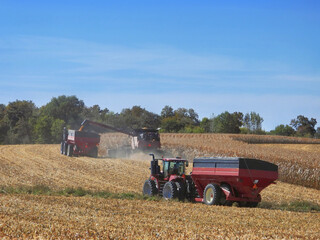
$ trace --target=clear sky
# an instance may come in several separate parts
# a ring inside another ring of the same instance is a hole
[[[320,127],[320,1],[295,0],[256,1],[165,1],[79,1],[36,1],[0,0],[0,103],[6,104],[16,100],[31,100],[40,107],[59,95],[75,95],[89,106],[96,104],[115,112],[137,105],[159,114],[164,106],[194,108],[201,118],[219,114],[225,111],[257,112],[264,118],[263,129],[270,130],[280,124],[289,124],[291,120],[300,114],[317,119]]]

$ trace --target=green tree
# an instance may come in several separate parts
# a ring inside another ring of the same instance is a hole
[[[200,123],[200,127],[202,128],[205,133],[207,133],[211,132],[211,128],[212,120],[208,119],[210,118],[204,117]]]
[[[36,143],[43,143],[41,144],[47,143],[51,143],[53,142],[52,139],[51,129],[54,118],[50,116],[44,115],[38,118],[34,127],[35,138]]]
[[[99,105],[92,105],[94,106],[87,108],[88,107],[84,107],[82,115],[83,117],[83,119],[88,119],[93,121],[104,122],[106,121],[108,117],[109,109],[105,108],[106,109],[101,109]]]
[[[52,98],[50,102],[43,107],[41,109],[41,114],[44,115],[52,117],[54,119],[58,119],[62,120],[68,125],[72,128],[79,128],[80,125],[83,119],[82,114],[84,110],[85,106],[83,101],[78,99],[76,96],[67,96],[63,95],[61,96]]]
[[[315,136],[316,138],[320,138],[320,127],[318,127],[316,131]]]
[[[50,130],[51,132],[51,139],[52,143],[57,143],[61,142],[62,137],[62,133],[63,129],[66,125],[66,124],[63,120],[59,119],[55,119],[52,123]]]
[[[5,114],[6,106],[4,104],[0,104],[0,144],[4,144],[5,142],[5,138],[6,140],[7,133],[9,129],[8,124],[5,119]]]
[[[244,127],[248,129],[249,133],[261,133],[262,131],[262,122],[264,121],[263,119],[258,113],[254,112],[250,112],[245,115],[243,119],[243,123]]]
[[[242,125],[243,114],[240,112],[238,112],[230,113],[226,111],[227,112],[222,113],[216,117],[213,118],[213,132],[218,133],[240,133],[240,128]]]
[[[162,109],[161,113],[161,117],[162,119],[172,117],[174,116],[174,112],[172,107],[167,105]]]
[[[5,123],[8,130],[6,138],[5,143],[13,144],[26,143],[32,143],[33,135],[33,124],[35,116],[36,118],[37,109],[33,102],[29,101],[23,101],[17,100],[17,101],[9,103],[6,108],[4,112],[3,123]]]
[[[281,124],[281,125],[276,126],[275,130],[271,131],[270,133],[274,135],[289,136],[293,136],[295,134],[295,130],[290,126],[289,125],[285,125]]]
[[[198,131],[196,132],[203,131],[197,128],[198,127],[200,126],[200,122],[198,118],[198,114],[192,108],[188,109],[184,108],[179,108],[175,110],[172,113],[172,108],[167,106],[163,109],[162,113],[161,128],[163,132],[191,132]]]
[[[123,127],[126,127],[134,129],[146,127],[149,128],[158,128],[160,125],[161,119],[160,121],[160,116],[154,113],[150,112],[145,109],[140,107],[141,106],[133,106],[131,109],[127,108],[122,110],[121,115],[120,113],[119,119],[122,123]]]
[[[297,136],[313,137],[316,132],[315,127],[315,126],[317,123],[316,119],[312,118],[310,120],[306,117],[302,115],[298,115],[296,119],[292,119],[290,124],[296,131]]]

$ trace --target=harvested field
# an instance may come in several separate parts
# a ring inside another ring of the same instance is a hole
[[[194,204],[177,202],[117,199],[86,196],[82,197],[21,194],[8,194],[0,190],[0,238],[5,239],[92,239],[96,238],[109,239],[214,239],[319,239],[320,212],[293,212],[258,208],[254,209],[233,207],[209,206],[199,203]],[[93,191],[107,191],[115,193],[141,193],[143,183],[149,175],[150,157],[142,154],[135,155],[130,159],[119,159],[79,157],[70,158],[60,154],[58,145],[12,145],[8,146],[0,146],[0,186],[5,187],[31,186],[42,185],[56,190],[68,188],[81,188]],[[308,201],[320,205],[320,191],[315,189],[303,187],[281,182],[262,190],[262,202],[274,205],[296,201]],[[209,151],[210,144],[205,143],[210,137],[200,140],[205,148],[199,149],[191,146],[199,141],[195,137],[182,140],[185,136],[171,135],[175,141],[174,150],[189,154],[205,154],[210,155]],[[298,145],[304,149],[295,150],[313,154],[314,148],[306,146]],[[259,146],[266,151],[273,151],[274,147],[268,144]],[[163,144],[167,146],[172,139],[168,136],[162,137]],[[185,142],[190,143],[191,147],[185,147]],[[239,145],[229,147],[237,150]],[[292,152],[291,146],[285,151]],[[182,142],[182,148],[178,145],[178,141]]]
[[[141,185],[149,173],[149,161],[144,161],[145,156],[141,156],[135,161],[127,159],[114,159],[81,157],[75,158],[71,158],[60,154],[59,145],[10,145],[6,146],[0,146],[0,185],[5,186],[15,186],[24,185],[29,186],[40,185],[44,185],[53,189],[72,188],[76,188],[80,187],[90,190],[104,190],[114,192],[134,192],[141,188]],[[135,181],[129,181],[128,177],[134,173]]]
[[[228,207],[207,206],[202,204],[197,204],[173,202],[155,202],[136,200],[130,200],[100,199],[84,197],[79,198],[69,197],[35,196],[29,195],[0,195],[1,204],[0,209],[0,235],[3,239],[20,238],[45,239],[93,239],[97,238],[110,239],[223,239],[318,239],[320,221],[319,214],[313,213],[298,213],[282,211]]]
[[[161,139],[163,147],[169,149],[174,149],[176,153],[188,158],[192,159],[197,156],[230,156],[256,158],[276,163],[279,167],[280,180],[290,183],[320,189],[320,162],[319,151],[320,145],[318,140],[312,141],[312,144],[294,144],[290,147],[287,146],[290,144],[251,144],[247,143],[249,138],[258,139],[262,143],[264,137],[271,143],[272,136],[249,136],[226,134],[161,134]],[[308,139],[299,139],[289,138],[291,142],[296,142],[311,141]],[[285,143],[287,138],[275,137],[277,143],[282,139]],[[310,149],[307,151],[303,150],[303,147]],[[246,142],[239,140],[245,138]]]

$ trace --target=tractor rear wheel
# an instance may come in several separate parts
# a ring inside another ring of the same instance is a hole
[[[203,195],[203,199],[205,204],[210,205],[216,205],[220,204],[221,195],[221,191],[220,187],[216,184],[208,184],[205,188]]]
[[[176,184],[175,183],[175,182],[170,181],[166,183],[165,184],[163,188],[163,198],[167,200],[170,200],[178,197],[178,193]]]
[[[156,186],[156,184],[154,180],[149,180],[151,179],[147,180],[146,180],[143,187],[143,195],[152,196],[156,195],[158,194],[158,190]]]
[[[71,157],[73,154],[73,145],[69,144],[67,148],[67,156]]]

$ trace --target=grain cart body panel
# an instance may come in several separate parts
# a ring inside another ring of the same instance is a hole
[[[219,158],[195,158],[193,164],[193,169],[191,176],[196,186],[199,196],[195,201],[202,201],[205,187],[211,183],[217,184],[220,186],[227,185],[231,187],[231,193],[225,191],[226,200],[231,201],[241,201],[260,202],[261,200],[260,192],[275,181],[278,177],[278,166],[268,162],[256,159],[242,158]]]
[[[90,155],[90,152],[98,146],[100,142],[100,135],[99,135],[95,133],[81,131],[73,130],[68,130],[68,135],[67,144],[73,146],[73,154],[78,155],[86,155],[84,156]]]

